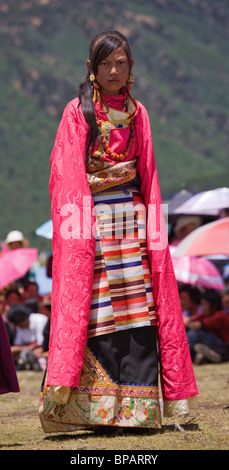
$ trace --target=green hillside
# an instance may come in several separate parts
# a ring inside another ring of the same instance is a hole
[[[50,155],[60,117],[67,102],[77,95],[79,83],[85,76],[88,42],[93,35],[103,29],[118,29],[129,37],[135,61],[134,71],[135,81],[132,93],[147,107],[151,120],[155,152],[162,193],[163,197],[180,190],[182,183],[192,192],[228,185],[229,175],[228,140],[229,128],[229,95],[228,91],[229,75],[228,47],[229,3],[225,0],[142,0],[106,2],[102,0],[0,0],[0,74],[1,96],[0,131],[1,144],[0,151],[1,170],[0,174],[1,210],[0,239],[4,239],[8,231],[16,228],[22,230],[33,246],[44,247],[51,246],[49,242],[34,236],[34,229],[51,217],[48,189]]]

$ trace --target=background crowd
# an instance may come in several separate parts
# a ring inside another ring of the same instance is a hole
[[[0,293],[0,313],[2,317],[8,337],[16,369],[17,370],[29,369],[36,370],[44,370],[47,364],[51,308],[51,292],[44,295],[40,295],[39,286],[34,277],[33,269],[28,269],[23,276],[20,277],[15,274],[15,280],[1,288]],[[8,233],[3,247],[2,256],[9,252],[15,254],[16,259],[19,250],[28,248],[29,244],[20,231],[15,230]],[[21,262],[24,262],[22,257]]]
[[[14,281],[0,289],[0,311],[7,333],[16,370],[30,369],[35,370],[45,370],[47,364],[51,310],[51,291],[42,296],[39,291],[39,285],[33,277],[32,271],[28,269],[22,277],[17,276]],[[224,278],[224,288],[216,289],[201,285],[181,282],[177,279],[184,324],[186,331],[192,359],[195,364],[214,363],[229,361],[229,275]],[[171,249],[175,246],[200,224],[200,218],[191,216],[184,216],[177,219],[170,243]],[[20,249],[29,247],[29,243],[18,230],[10,231],[4,243],[4,250],[16,253]],[[49,278],[52,274],[52,257],[47,257],[45,269]]]

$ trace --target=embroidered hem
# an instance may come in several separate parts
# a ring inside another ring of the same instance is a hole
[[[188,415],[191,411],[192,410],[196,410],[198,407],[198,396],[194,396],[187,399],[175,401],[170,401],[164,400],[163,404],[164,410],[163,415],[164,413],[164,417],[184,417]]]

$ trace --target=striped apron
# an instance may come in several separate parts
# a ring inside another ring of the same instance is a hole
[[[45,432],[70,431],[81,429],[94,429],[98,426],[161,428],[161,418],[158,389],[158,360],[156,334],[157,315],[155,311],[147,252],[146,233],[146,219],[145,208],[139,190],[133,186],[124,185],[93,194],[96,217],[96,246],[93,288],[88,330],[88,338],[79,387],[71,389],[70,397],[66,405],[58,404],[48,401],[48,388],[44,385],[41,402],[46,401],[46,412],[42,419]]]

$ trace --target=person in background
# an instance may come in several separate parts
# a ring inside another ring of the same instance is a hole
[[[47,294],[46,296],[45,294],[43,301],[40,305],[42,314],[49,318],[44,328],[43,333],[43,340],[42,344],[34,348],[34,353],[37,358],[40,365],[41,369],[45,369],[47,365],[48,358],[49,344],[50,328],[51,306],[51,294]]]
[[[7,248],[7,249],[12,250],[20,248],[24,248],[29,246],[29,242],[28,240],[24,238],[24,236],[22,232],[18,230],[13,230],[7,234],[7,236],[4,242]]]
[[[220,210],[218,214],[218,218],[220,219],[222,218],[229,217],[229,208],[224,208]]]
[[[5,296],[5,305],[7,310],[11,305],[20,304],[18,303],[23,303],[23,299],[21,294],[19,290],[17,289],[10,289],[6,291]]]
[[[42,344],[44,339],[44,329],[48,319],[45,315],[38,313],[31,313],[25,305],[18,304],[10,307],[10,308],[7,312],[7,320],[14,325],[16,329],[11,350],[15,361],[16,369],[26,369],[41,370],[33,350],[37,346]]]
[[[223,311],[222,306],[220,293],[213,289],[207,289],[201,298],[202,310],[201,314],[190,318],[187,324],[188,329],[187,332],[187,336],[191,355],[194,361],[199,364],[206,360],[210,362],[222,362],[223,360],[227,360],[229,351],[229,315]],[[197,357],[194,356],[197,352]]]
[[[29,281],[24,285],[23,292],[23,296],[24,300],[30,299],[32,298],[36,298],[40,301],[42,301],[42,297],[39,294],[39,287],[36,281]]]
[[[13,230],[8,233],[6,238],[4,242],[4,244],[8,250],[13,250],[21,248],[25,248],[29,247],[29,242],[24,236],[22,232],[18,230]],[[25,284],[29,279],[30,273],[31,272],[27,271],[24,276],[18,279],[14,282],[16,288],[21,291],[23,288]]]
[[[4,315],[5,313],[5,302],[6,290],[4,289],[0,289],[0,315]]]
[[[16,393],[20,391],[14,362],[8,337],[2,315],[0,315],[0,394],[4,394],[12,392]]]
[[[179,244],[183,239],[202,224],[202,219],[200,216],[194,215],[184,215],[186,216],[181,216],[177,219],[173,228],[172,227],[173,238],[170,243],[171,246],[175,246]]]
[[[15,332],[15,326],[8,321],[7,316],[7,311],[10,307],[12,305],[17,304],[21,302],[21,296],[20,292],[15,289],[2,289],[0,295],[0,302],[1,316],[3,320],[6,332],[7,332],[8,338],[10,345],[12,345],[13,340]]]
[[[202,310],[201,303],[201,293],[198,287],[187,284],[184,284],[179,287],[179,293],[183,316],[185,327],[188,324],[190,317],[200,314]]]
[[[224,311],[227,313],[229,313],[229,285],[226,285],[222,291],[221,292],[221,299]]]
[[[24,305],[25,305],[29,308],[31,313],[36,313],[38,312],[40,307],[40,303],[42,302],[42,296],[39,295],[39,288],[38,284],[34,281],[28,281],[25,285],[23,289],[23,293]]]

